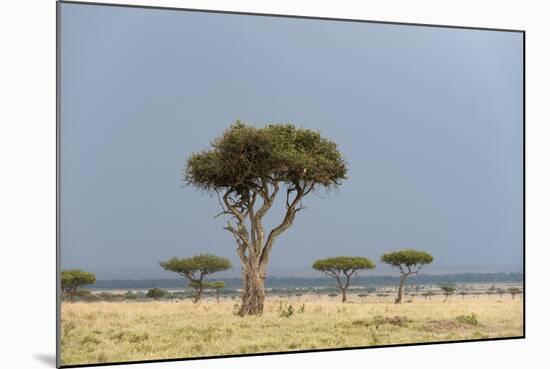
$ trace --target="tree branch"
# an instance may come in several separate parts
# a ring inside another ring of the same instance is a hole
[[[343,272],[346,277],[346,281],[345,288],[349,287],[351,280],[352,277],[356,271],[356,269],[353,269],[353,268],[349,270],[344,270]]]
[[[259,195],[263,198],[263,203],[256,213],[253,220],[251,219],[255,233],[256,242],[254,242],[254,245],[257,245],[256,251],[256,255],[261,258],[261,247],[263,246],[265,237],[265,232],[262,221],[263,218],[267,212],[271,207],[276,196],[279,190],[279,186],[277,182],[272,182],[273,190],[271,194],[267,192]]]
[[[342,289],[344,288],[340,278],[340,272],[339,270],[331,269],[325,269],[321,271],[327,275],[334,278],[337,282],[339,287]]]
[[[256,246],[256,235],[257,237],[256,230],[256,229],[254,207],[257,194],[254,192],[252,195],[252,200],[249,202],[247,212],[250,222],[251,232],[250,230],[252,244],[255,248]]]
[[[295,198],[287,209],[287,211],[283,220],[278,226],[272,229],[263,248],[260,259],[261,263],[267,264],[268,259],[275,239],[277,237],[287,229],[291,226],[295,218],[296,211],[296,207],[303,195],[303,191],[300,187],[296,187],[297,192]]]

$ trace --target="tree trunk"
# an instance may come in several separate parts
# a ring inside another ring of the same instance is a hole
[[[265,279],[265,275],[260,268],[250,264],[246,264],[243,268],[243,286],[242,301],[239,313],[240,316],[251,315],[261,315],[263,312],[265,296],[264,283]]]
[[[72,287],[68,292],[69,302],[74,302],[74,298],[77,292],[77,287]]]
[[[202,286],[200,287],[195,289],[196,291],[194,298],[194,303],[199,303],[201,299],[202,293]]]
[[[216,290],[217,303],[221,302],[220,301],[220,295],[219,290]]]
[[[276,238],[292,225],[297,211],[303,209],[300,202],[303,197],[313,190],[313,184],[303,188],[297,185],[287,190],[287,210],[282,222],[271,230],[266,238],[262,221],[263,217],[271,207],[279,189],[278,181],[269,181],[265,178],[261,179],[261,188],[256,188],[245,194],[240,194],[241,198],[233,198],[234,189],[229,189],[223,196],[224,212],[233,215],[236,224],[236,228],[229,222],[225,229],[232,233],[237,243],[237,252],[241,261],[243,280],[242,302],[238,315],[262,315],[265,297],[264,285],[265,279],[265,272],[271,250]],[[257,211],[254,207],[257,196],[263,198],[263,203]],[[296,192],[294,199],[290,201],[292,192]],[[247,226],[247,216],[250,224],[250,231]],[[273,189],[270,194],[269,188],[270,184]]]
[[[346,295],[347,290],[346,288],[342,288],[342,303],[345,303],[347,300],[347,293]]]
[[[397,304],[402,302],[402,298],[403,290],[405,279],[407,275],[406,274],[402,274],[400,277],[398,289],[398,294],[396,298],[395,303]]]

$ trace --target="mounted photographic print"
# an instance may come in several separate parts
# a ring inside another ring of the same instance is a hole
[[[58,173],[58,331],[58,366],[73,366],[333,350],[524,337],[524,31],[116,5],[58,2],[58,6]]]

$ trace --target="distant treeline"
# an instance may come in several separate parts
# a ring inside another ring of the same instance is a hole
[[[523,273],[511,272],[505,273],[466,273],[431,275],[416,275],[409,278],[409,285],[469,284],[476,283],[523,283]],[[93,285],[88,287],[91,289],[121,289],[121,290],[158,288],[169,289],[176,289],[188,286],[182,279],[128,279],[126,280],[99,280]],[[301,288],[328,287],[333,286],[334,282],[330,279],[325,277],[316,277],[312,278],[304,277],[268,277],[266,280],[266,288]],[[354,279],[354,286],[372,286],[376,287],[395,286],[398,282],[399,278],[396,276],[359,276]],[[220,278],[216,280],[224,281],[227,289],[236,289],[241,288],[242,282],[240,278]]]

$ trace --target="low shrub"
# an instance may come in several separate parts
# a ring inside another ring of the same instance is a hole
[[[240,316],[240,310],[241,306],[238,302],[233,305],[233,315],[236,316]]]
[[[89,344],[99,344],[101,341],[94,337],[90,335],[88,335],[84,337],[81,342],[82,345]]]
[[[288,303],[280,301],[279,303],[278,310],[278,316],[281,317],[289,318],[290,317],[294,314],[294,309],[293,305]]]
[[[401,327],[407,324],[407,323],[411,321],[404,316],[398,316],[386,317],[379,315],[377,315],[369,320],[361,319],[352,321],[351,324],[356,326],[360,326],[373,327],[378,328],[379,326],[387,324]]]
[[[463,324],[473,325],[475,326],[479,325],[479,322],[477,318],[476,314],[472,313],[468,315],[460,315],[456,317],[455,316],[455,320]]]

